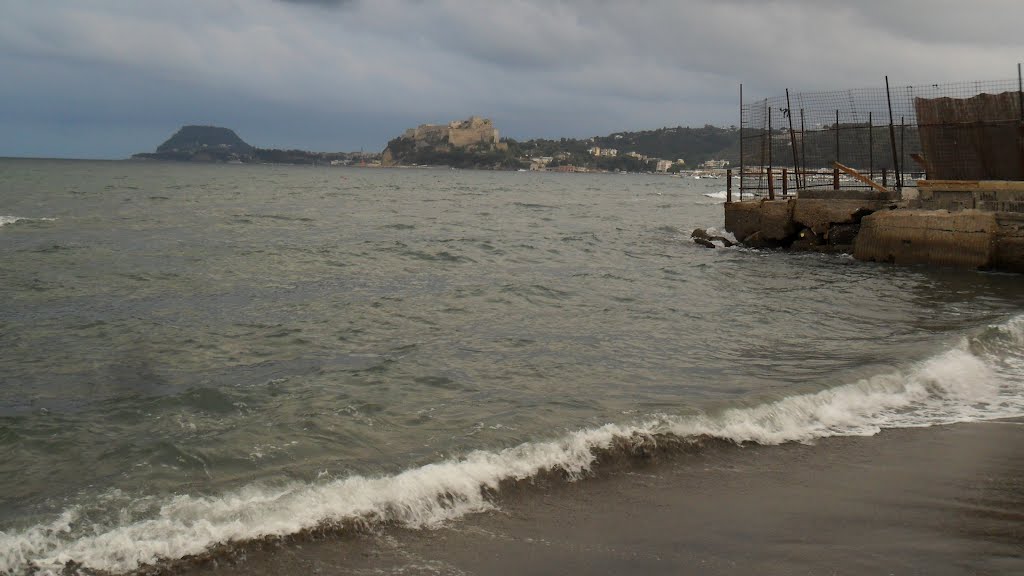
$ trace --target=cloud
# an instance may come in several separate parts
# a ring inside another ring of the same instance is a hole
[[[353,4],[356,0],[277,0],[284,3],[298,4],[315,5],[329,7],[338,7]]]
[[[168,134],[151,134],[157,124],[168,128],[201,118],[268,139],[259,144],[332,149],[377,149],[408,126],[480,114],[493,117],[504,134],[519,138],[596,135],[621,130],[736,122],[737,89],[741,81],[750,97],[774,96],[785,90],[839,89],[881,85],[887,73],[896,85],[1013,77],[1019,54],[1016,26],[1024,17],[1024,6],[1017,1],[991,0],[982,4],[935,0],[924,9],[914,0],[843,2],[836,0],[651,0],[629,3],[600,0],[506,0],[502,2],[391,0],[180,0],[174,3],[142,3],[126,0],[43,0],[8,5],[0,23],[1,127],[36,125],[41,133],[68,134],[68,126],[110,127],[106,152],[116,157],[153,146]],[[18,142],[0,138],[0,154],[18,154]]]

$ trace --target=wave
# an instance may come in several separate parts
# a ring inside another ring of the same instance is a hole
[[[700,204],[709,205],[720,204],[725,202],[727,200],[728,194],[727,190],[720,190],[722,191],[702,193],[704,197],[714,200],[713,202],[703,202]],[[749,200],[750,198],[759,197],[760,194],[747,190],[744,194],[744,198]],[[733,195],[734,201],[740,199],[738,191],[734,190]]]
[[[148,518],[106,526],[90,523],[88,511],[71,507],[53,521],[18,532],[0,533],[0,574],[58,571],[69,561],[93,569],[119,572],[205,553],[220,545],[294,535],[333,526],[396,524],[411,527],[428,527],[495,507],[493,496],[507,483],[528,480],[547,473],[557,473],[571,480],[582,478],[606,455],[636,456],[658,445],[695,446],[706,440],[773,445],[791,442],[806,442],[825,437],[873,435],[886,428],[923,427],[1024,415],[1024,315],[994,326],[944,352],[907,368],[808,394],[795,395],[749,407],[736,407],[695,416],[654,415],[633,424],[614,424],[578,431],[550,441],[528,443],[500,451],[483,451],[381,477],[354,476],[330,481],[273,487],[254,485],[220,496],[178,495],[159,504]]]
[[[0,215],[0,227],[22,221],[52,221],[56,218],[28,218],[24,217],[10,216]]]

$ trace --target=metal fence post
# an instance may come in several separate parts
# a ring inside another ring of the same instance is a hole
[[[743,179],[745,170],[744,143],[744,139],[743,135],[744,131],[743,89],[742,82],[739,87],[740,112],[739,135],[740,174],[739,178],[740,180],[739,187],[740,201],[742,201],[744,184]],[[729,170],[729,184],[728,188],[729,192],[729,197],[728,201],[731,202],[731,170]]]
[[[891,95],[888,76],[885,77],[889,117],[889,128],[891,145],[895,174],[895,185],[897,189],[901,189],[900,165],[899,160],[896,142],[894,121],[892,109]]]

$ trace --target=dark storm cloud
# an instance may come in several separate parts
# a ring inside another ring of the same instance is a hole
[[[492,117],[504,134],[518,138],[598,135],[620,130],[736,122],[737,86],[742,82],[751,97],[775,95],[783,91],[879,86],[887,73],[896,84],[1009,78],[1021,56],[1018,23],[1024,19],[1024,3],[996,0],[983,3],[902,0],[843,2],[836,0],[650,0],[626,3],[597,0],[436,1],[394,0],[180,0],[174,3],[141,3],[128,0],[41,0],[7,5],[0,23],[0,154],[17,154],[22,141],[7,134],[66,135],[58,146],[72,155],[99,145],[115,156],[151,148],[179,124],[198,121],[223,124],[260,138],[258,144],[333,149],[378,149],[407,126],[480,114]],[[107,125],[110,139],[97,137]],[[48,137],[34,136],[45,149]]]
[[[357,0],[276,0],[283,3],[313,5],[328,7],[339,7],[349,5],[355,3]]]

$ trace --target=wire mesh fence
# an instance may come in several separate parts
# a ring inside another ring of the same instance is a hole
[[[739,180],[741,198],[782,195],[809,189],[850,189],[899,190],[923,178],[938,180],[1024,180],[1024,94],[1019,77],[1011,80],[954,83],[899,87],[886,85],[875,88],[795,93],[741,103],[741,166]]]

